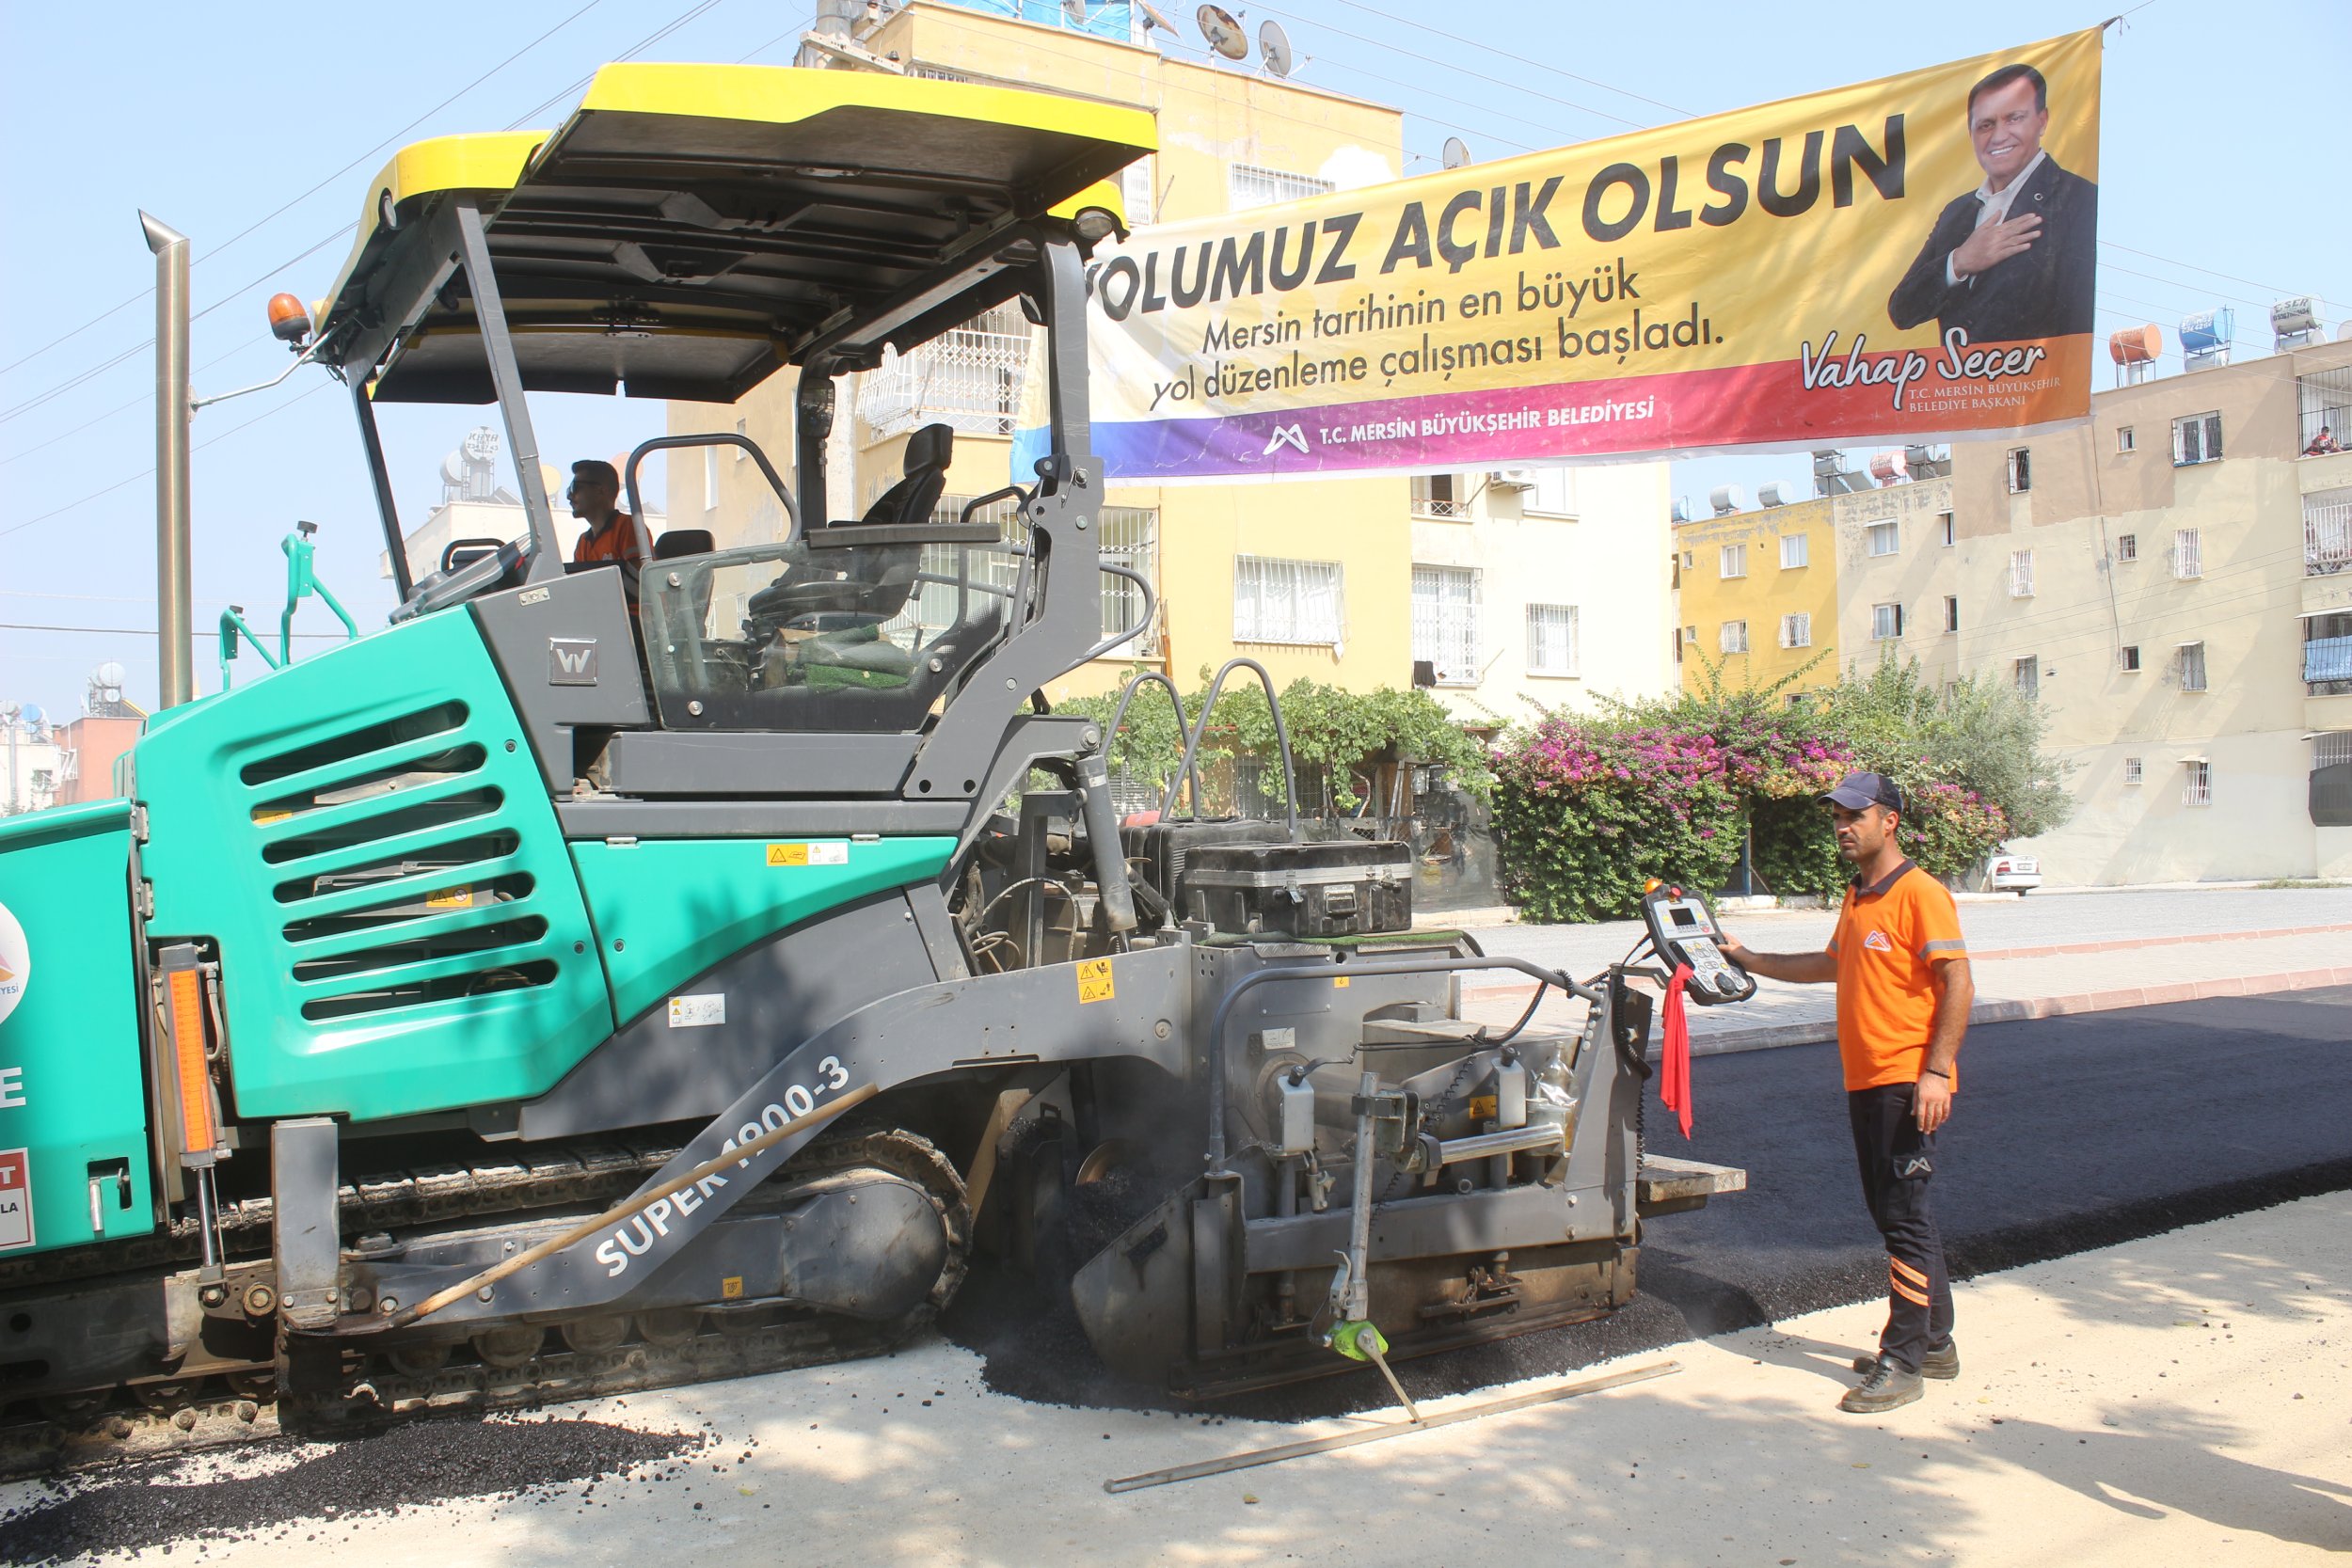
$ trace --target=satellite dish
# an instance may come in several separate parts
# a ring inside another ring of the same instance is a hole
[[[1134,0],[1135,8],[1142,13],[1144,27],[1147,32],[1155,27],[1176,37],[1180,31],[1163,14],[1145,0]]]
[[[1265,69],[1278,77],[1289,77],[1294,67],[1294,55],[1285,29],[1277,22],[1269,20],[1262,24],[1259,35],[1261,55]]]
[[[1088,20],[1086,0],[1062,0],[1062,13],[1072,26],[1084,27]]]
[[[1441,161],[1443,168],[1454,169],[1464,167],[1471,162],[1470,152],[1465,141],[1458,136],[1449,136],[1443,144]]]
[[[1204,4],[1199,7],[1196,15],[1200,30],[1213,52],[1229,59],[1238,61],[1246,58],[1248,52],[1248,39],[1238,19],[1232,13],[1214,4]]]

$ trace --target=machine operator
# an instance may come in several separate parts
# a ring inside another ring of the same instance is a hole
[[[574,548],[573,564],[612,563],[621,567],[629,600],[635,602],[637,564],[649,553],[642,528],[637,519],[618,509],[621,488],[618,473],[611,463],[596,459],[585,459],[573,463],[571,482],[566,493],[573,515],[588,524]]]
[[[1956,1061],[1973,1001],[1973,981],[1951,893],[1902,854],[1896,837],[1905,800],[1897,784],[1879,773],[1854,771],[1820,799],[1831,812],[1838,850],[1856,873],[1827,948],[1820,953],[1766,955],[1727,940],[1724,955],[1753,974],[1785,981],[1836,984],[1837,1032],[1852,1134],[1866,1200],[1888,1251],[1889,1314],[1877,1356],[1855,1360],[1865,1379],[1839,1401],[1851,1413],[1881,1413],[1920,1399],[1923,1376],[1947,1380],[1959,1375],[1951,1295],[1943,1246],[1928,1199],[1936,1160],[1935,1133],[1949,1117],[1956,1089]]]

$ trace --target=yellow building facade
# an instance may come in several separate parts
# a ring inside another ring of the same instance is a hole
[[[1692,520],[1674,527],[1672,537],[1678,578],[1683,684],[1687,689],[1700,680],[1702,661],[1719,666],[1724,686],[1765,688],[1793,677],[1791,691],[1834,684],[1849,653],[1839,647],[1839,565],[1835,499],[1821,499]]]

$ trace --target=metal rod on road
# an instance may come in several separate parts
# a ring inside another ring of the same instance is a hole
[[[155,389],[156,393],[156,503],[159,710],[193,699],[190,468],[189,300],[190,247],[187,238],[143,211],[139,214],[145,237],[156,260]]]
[[[1391,1423],[1131,1476],[1106,1480],[1104,1491],[1118,1494],[1270,1464],[1507,1413],[1675,1373],[1682,1370],[1678,1361],[1667,1361],[1521,1395],[1421,1417],[1417,1422]]]

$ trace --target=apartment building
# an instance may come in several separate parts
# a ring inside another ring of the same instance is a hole
[[[1841,588],[1841,624],[1851,629],[1893,602],[1905,622],[1904,642],[1930,670],[2008,679],[2043,706],[2077,806],[2069,824],[2031,844],[2051,881],[2105,883],[2352,875],[2352,455],[2318,450],[2352,418],[2352,345],[2339,341],[2139,383],[2095,394],[2090,424],[2027,443],[1979,440],[1954,448],[1949,545],[1913,551],[1907,531],[1888,576]],[[1942,614],[1948,632],[1912,636]]]
[[[1691,520],[1673,530],[1686,682],[1693,648],[1718,666],[1726,686],[1765,688],[1788,680],[1787,698],[1801,702],[1804,690],[1836,684],[1843,670],[1888,657],[1916,657],[1933,669],[1950,657],[1944,638],[1951,614],[1929,586],[1952,538],[1951,483],[1944,477],[1897,481],[1881,486]]]
[[[1602,692],[1661,692],[1672,686],[1670,585],[1663,560],[1665,465],[1566,472],[1521,470],[1301,482],[1110,486],[1103,517],[1104,553],[1155,584],[1158,613],[1142,637],[1049,688],[1053,699],[1113,689],[1136,660],[1163,667],[1183,686],[1238,653],[1263,661],[1279,684],[1305,677],[1355,689],[1408,685],[1420,663],[1453,710],[1470,721],[1510,722]],[[804,49],[802,62],[1068,93],[1154,112],[1161,150],[1128,169],[1121,182],[1131,226],[1217,214],[1399,178],[1405,166],[1400,111],[1263,72],[1200,64],[1151,48],[1127,5],[1090,8],[1078,24],[1057,7],[1001,0],[915,0],[898,7],[828,6],[844,15]],[[834,515],[853,515],[898,478],[908,436],[935,421],[957,432],[943,509],[961,509],[1008,483],[1031,336],[1017,309],[1007,307],[844,385],[828,457]],[[786,521],[753,463],[734,451],[677,453],[666,480],[672,527],[710,526],[722,546],[781,537]],[[776,454],[788,453],[793,384],[787,372],[731,408],[673,404],[673,432],[734,430]],[[1104,575],[1104,633],[1132,625],[1144,607],[1133,585]]]

